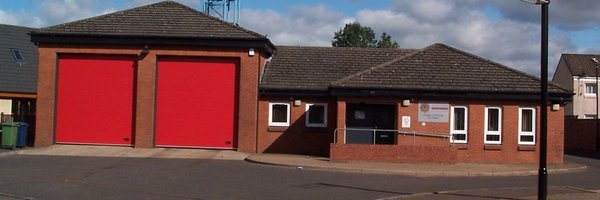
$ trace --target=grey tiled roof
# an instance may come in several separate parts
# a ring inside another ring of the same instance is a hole
[[[278,51],[267,66],[261,85],[261,89],[315,90],[313,89],[325,90],[333,88],[350,89],[364,89],[410,91],[454,92],[513,93],[540,93],[540,80],[535,77],[474,55],[442,44],[435,44],[423,49],[417,50],[385,49],[357,49],[326,47],[280,47]],[[570,92],[558,86],[549,85],[549,93],[569,94]]]
[[[148,5],[90,18],[40,29],[33,32],[34,35],[66,35],[89,36],[114,36],[137,37],[197,38],[241,39],[267,39],[262,35],[207,15],[199,11],[173,1],[164,1],[157,3]]]
[[[295,89],[325,91],[327,90],[331,82],[361,71],[417,50],[405,49],[387,49],[365,48],[349,48],[315,47],[287,46],[278,46],[275,54],[267,65],[263,76],[261,80],[261,89]]]
[[[333,87],[354,88],[387,89],[414,90],[447,91],[490,92],[540,92],[540,80],[532,76],[502,65],[442,44],[435,44],[391,63],[378,66],[358,73],[332,83]],[[566,92],[565,90],[553,85],[549,85],[549,92]]]
[[[0,92],[19,93],[36,93],[38,64],[38,53],[37,48],[30,40],[28,33],[33,29],[31,28],[0,24]],[[15,49],[20,51],[24,59],[24,62],[17,62],[13,56],[11,49]]]
[[[596,58],[600,61],[600,55],[596,54],[562,54],[561,58],[565,61],[566,65],[573,76],[585,76],[594,77],[596,73],[596,68],[595,63],[591,62],[591,58]]]

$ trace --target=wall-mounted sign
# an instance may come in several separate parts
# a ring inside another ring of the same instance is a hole
[[[410,116],[402,116],[402,128],[410,128],[411,118]]]
[[[421,122],[450,122],[448,121],[449,111],[449,105],[448,103],[440,102],[419,102],[418,107],[418,121]]]

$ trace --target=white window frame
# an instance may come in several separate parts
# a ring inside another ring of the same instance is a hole
[[[518,144],[521,145],[535,145],[536,141],[536,112],[535,108],[527,107],[523,107],[525,108],[519,108],[519,124],[518,129],[519,127],[518,138]],[[522,131],[522,111],[525,110],[531,110],[532,112],[532,131],[530,132]],[[521,141],[521,136],[533,136],[533,140],[532,142],[526,141]]]
[[[270,126],[289,126],[290,124],[290,103],[269,103],[268,124]],[[276,105],[285,105],[287,108],[287,112],[286,110],[287,115],[286,118],[286,122],[273,122],[273,106],[275,106]]]
[[[502,125],[503,127],[502,120],[502,108],[500,107],[487,107],[485,108],[484,119],[485,117],[484,124],[484,144],[501,144],[502,142]],[[491,109],[498,109],[498,131],[488,131],[488,110]],[[499,141],[488,141],[487,138],[488,135],[498,135],[499,137]]]
[[[305,123],[306,127],[327,127],[328,122],[327,121],[328,114],[327,110],[328,108],[326,103],[307,103],[306,106],[305,115],[306,113],[305,119]],[[324,122],[322,123],[310,123],[309,120],[309,112],[308,112],[311,106],[323,106],[324,110],[323,115]]]
[[[450,127],[451,133],[450,142],[453,143],[457,143],[466,144],[468,140],[468,108],[465,106],[451,106],[451,114],[450,112],[451,120]],[[455,108],[461,108],[465,110],[464,129],[466,130],[456,130],[454,129],[455,125],[454,112]],[[465,135],[465,139],[463,140],[455,140],[453,136],[455,135],[453,134],[463,134]]]
[[[597,86],[595,83],[584,83],[585,90],[584,94],[586,95],[584,96],[596,96],[597,94],[596,95],[598,88],[597,90]],[[593,87],[596,86],[595,88],[596,88],[596,90],[593,92],[595,93],[588,93],[588,85],[592,87]]]

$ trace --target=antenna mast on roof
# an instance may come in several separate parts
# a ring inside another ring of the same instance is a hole
[[[240,0],[204,0],[204,13],[221,19],[224,21],[236,24],[239,24],[240,12]]]

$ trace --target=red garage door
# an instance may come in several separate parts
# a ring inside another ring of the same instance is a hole
[[[238,61],[231,59],[201,58],[191,57],[161,57],[158,66],[156,124],[156,130],[155,141],[157,146],[216,148],[230,149],[236,146],[234,134],[236,125],[235,121],[237,92]]]
[[[121,56],[79,55],[62,55],[59,60],[58,75],[56,124],[56,143],[63,143],[127,145],[132,145],[134,105],[134,75],[136,63],[132,57]]]

